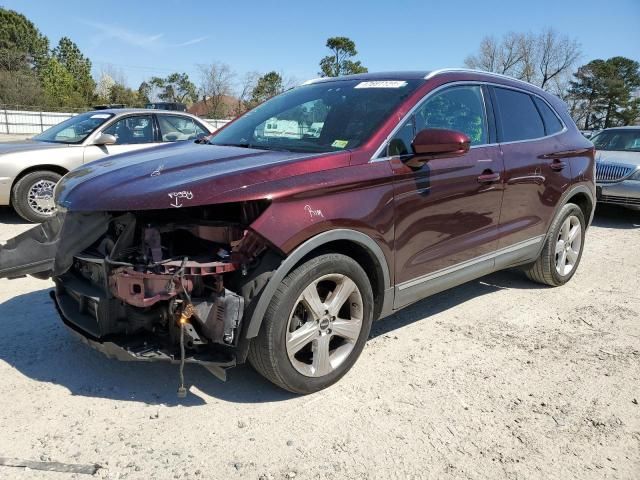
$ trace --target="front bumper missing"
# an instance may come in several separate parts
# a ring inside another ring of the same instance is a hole
[[[95,336],[99,333],[99,325],[97,320],[87,313],[87,303],[94,300],[74,291],[74,299],[66,291],[58,292],[59,286],[56,291],[52,291],[50,295],[63,322],[75,336],[85,344],[111,358],[123,361],[140,361],[144,362],[161,361],[176,364],[180,363],[179,351],[162,346],[161,340],[148,334],[132,335],[115,335],[102,339]],[[185,357],[185,363],[201,365],[222,381],[226,381],[226,370],[236,365],[236,361],[234,356],[220,352],[208,352],[191,354]],[[75,298],[87,298],[76,303]]]

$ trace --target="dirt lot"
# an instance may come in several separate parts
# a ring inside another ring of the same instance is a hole
[[[352,372],[332,389],[300,398],[278,390],[245,366],[232,371],[226,385],[197,367],[187,368],[187,380],[192,386],[187,400],[176,399],[177,368],[167,365],[122,363],[102,357],[70,336],[58,319],[48,295],[52,283],[29,278],[0,282],[0,457],[101,465],[97,478],[162,479],[272,479],[456,478],[565,479],[640,478],[640,214],[617,209],[600,210],[588,235],[582,265],[571,283],[553,290],[527,282],[519,272],[501,272],[428,299],[374,326],[371,339]],[[52,480],[89,477],[78,475],[0,467],[0,478]],[[27,228],[7,209],[0,211],[0,241]]]

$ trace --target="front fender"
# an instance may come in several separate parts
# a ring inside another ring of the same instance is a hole
[[[341,240],[353,242],[367,249],[377,260],[381,266],[385,291],[390,290],[391,282],[389,266],[380,246],[370,237],[361,232],[348,229],[334,229],[319,234],[309,239],[293,250],[283,261],[275,271],[264,288],[252,313],[246,333],[246,338],[252,338],[258,335],[262,321],[271,300],[281,282],[305,256],[322,246],[335,241]]]

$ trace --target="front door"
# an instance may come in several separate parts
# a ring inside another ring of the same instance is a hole
[[[155,144],[161,144],[155,132],[153,117],[150,113],[141,115],[132,115],[117,120],[100,133],[115,135],[117,140],[115,144],[109,145],[92,145],[85,147],[84,156],[84,163],[93,161],[108,155],[113,155],[132,151],[150,147]]]
[[[395,177],[395,249],[396,309],[462,281],[469,275],[477,277],[493,270],[493,255],[497,247],[498,225],[503,191],[502,186],[503,164],[498,145],[491,145],[483,89],[480,85],[460,85],[449,87],[430,95],[403,126],[389,143],[388,150]],[[472,146],[468,153],[459,157],[432,159],[419,168],[408,167],[405,161],[412,153],[410,143],[416,133],[424,128],[444,128],[463,132],[471,138]]]

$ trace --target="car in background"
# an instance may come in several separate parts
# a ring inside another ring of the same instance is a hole
[[[606,128],[591,139],[596,148],[596,174],[597,202],[619,205],[636,210],[640,210],[640,126]]]
[[[600,131],[598,130],[580,130],[580,131],[585,138],[590,139]]]
[[[204,121],[190,114],[165,111],[153,111],[138,109],[106,109],[77,115],[48,129],[26,141],[0,143],[0,205],[11,205],[23,219],[33,222],[43,222],[55,213],[53,193],[58,180],[69,171],[83,164],[111,155],[148,148],[168,142],[193,140],[210,135],[215,129]]]
[[[186,104],[177,102],[154,102],[146,104],[145,108],[150,109],[155,109],[175,111],[186,112],[187,108]]]

